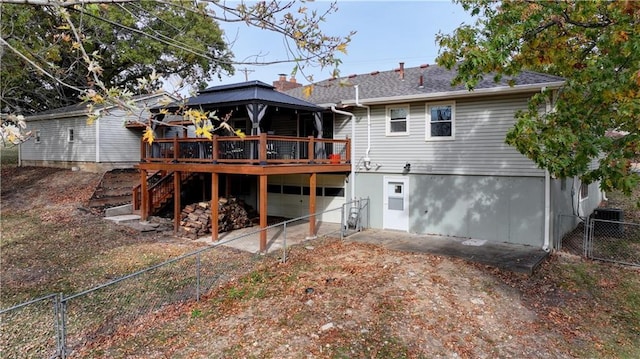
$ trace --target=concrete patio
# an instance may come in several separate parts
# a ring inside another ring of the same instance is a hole
[[[427,253],[459,258],[473,262],[481,263],[515,272],[532,274],[549,254],[540,248],[522,245],[492,242],[484,240],[428,235],[421,235],[389,230],[368,229],[348,236],[344,240],[379,245],[392,250]],[[328,236],[340,237],[340,224],[334,223],[319,222],[316,227],[317,231],[316,236],[309,236],[309,222],[304,220],[287,223],[286,230],[282,225],[267,229],[267,252],[282,251],[284,247],[288,247],[305,243],[312,246],[314,238]],[[229,232],[221,233],[219,238],[222,245],[254,253],[259,253],[259,230],[256,226]],[[209,236],[197,240],[209,244],[214,244]]]

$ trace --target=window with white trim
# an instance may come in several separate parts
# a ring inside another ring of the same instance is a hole
[[[409,135],[409,105],[401,105],[399,106],[386,106],[386,136],[403,135]]]
[[[438,103],[428,104],[426,107],[426,140],[450,140],[455,138],[455,102],[448,102],[446,103]]]
[[[40,143],[41,141],[41,134],[40,130],[35,130],[35,136],[34,134],[35,143]]]
[[[69,128],[68,131],[68,142],[74,142],[75,137],[74,134],[74,130],[73,128]]]
[[[581,183],[580,190],[580,200],[583,200],[588,198],[589,194],[589,185],[585,183]]]

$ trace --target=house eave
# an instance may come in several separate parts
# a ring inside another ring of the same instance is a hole
[[[510,87],[501,87],[477,89],[471,91],[465,90],[451,91],[410,95],[359,99],[358,103],[368,105],[373,105],[399,103],[418,101],[430,101],[445,100],[467,98],[480,97],[501,94],[516,94],[538,92],[545,88],[550,89],[556,89],[561,87],[566,83],[563,81],[543,83],[536,84],[518,85]],[[340,101],[342,105],[347,107],[356,105],[356,99],[354,99]]]
[[[90,113],[86,107],[85,109],[72,111],[61,113],[54,113],[39,115],[37,114],[24,117],[26,122],[34,121],[49,120],[79,117],[87,116]],[[134,100],[134,102],[138,102],[147,100],[151,98],[167,95],[172,97],[164,92],[160,93],[150,94],[146,96],[142,96]],[[108,106],[100,107],[96,108],[100,111],[103,111],[111,109],[117,106],[115,105],[110,105]]]

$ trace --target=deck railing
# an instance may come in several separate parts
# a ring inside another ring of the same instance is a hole
[[[291,137],[262,134],[257,136],[248,136],[241,138],[236,136],[228,137],[215,136],[210,140],[206,138],[187,138],[155,139],[152,145],[142,141],[141,150],[141,160],[145,162],[211,164],[257,164],[261,165],[272,164],[343,164],[350,163],[350,148],[349,139],[320,139],[312,137]]]

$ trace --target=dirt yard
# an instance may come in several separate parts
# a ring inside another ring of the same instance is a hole
[[[169,306],[118,329],[114,335],[94,341],[75,353],[73,357],[182,358],[204,357],[225,358],[508,358],[640,357],[640,271],[634,269],[587,261],[575,256],[561,253],[554,254],[532,277],[505,272],[485,266],[433,255],[396,252],[374,246],[326,238],[292,248],[286,265],[269,256],[205,295],[201,301]],[[99,175],[62,170],[6,167],[2,168],[1,225],[2,307],[40,295],[61,291],[70,294],[197,248],[193,242],[173,238],[170,233],[142,234],[107,223],[82,208],[99,179]],[[227,260],[243,260],[237,254]]]

